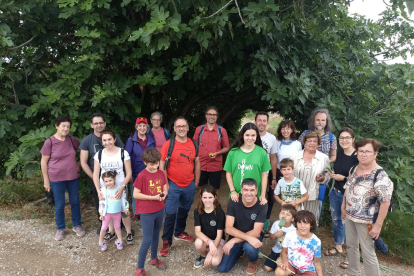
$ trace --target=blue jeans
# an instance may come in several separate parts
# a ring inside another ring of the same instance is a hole
[[[148,214],[141,214],[140,218],[142,227],[143,235],[143,240],[141,246],[139,250],[138,262],[137,267],[140,269],[144,268],[145,261],[147,254],[149,248],[151,247],[151,261],[157,257],[157,252],[159,239],[159,235],[163,220],[164,213],[164,209],[157,212]]]
[[[54,197],[55,205],[55,219],[57,230],[62,230],[66,228],[65,223],[65,216],[64,212],[65,204],[65,190],[68,189],[69,200],[71,208],[71,214],[73,227],[81,225],[81,217],[79,199],[79,178],[72,180],[68,181],[64,181],[50,182]]]
[[[172,235],[178,236],[180,234],[185,230],[186,226],[186,220],[188,216],[189,211],[193,202],[196,189],[194,181],[191,182],[187,187],[183,188],[178,187],[175,183],[169,180],[169,185],[170,185],[165,205],[165,210],[166,214],[165,217],[163,233],[162,238],[163,241],[167,240],[171,246],[172,242]]]
[[[344,228],[345,221],[342,217],[341,211],[341,207],[343,199],[343,194],[332,189],[329,194],[330,206],[331,215],[334,234],[334,238],[335,244],[339,245],[344,244],[345,238],[345,226]]]
[[[237,261],[243,254],[243,251],[247,256],[249,262],[254,262],[258,260],[258,257],[260,248],[257,248],[257,249],[252,246],[246,241],[240,243],[236,243],[231,250],[230,249],[229,255],[223,254],[223,257],[221,262],[218,267],[217,265],[217,270],[222,273],[224,273],[230,271],[233,267]],[[259,238],[261,242],[263,238],[262,234]]]

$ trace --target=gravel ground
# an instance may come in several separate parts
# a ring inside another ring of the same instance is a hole
[[[98,245],[98,237],[96,233],[98,226],[93,207],[88,205],[82,208],[82,221],[87,232],[85,236],[80,238],[71,229],[67,229],[65,240],[58,242],[54,240],[55,228],[54,222],[46,223],[42,218],[38,219],[12,220],[0,218],[0,241],[2,245],[0,249],[0,275],[109,275],[135,275],[135,270],[139,246],[142,240],[140,221],[132,223],[135,230],[135,244],[125,247],[123,251],[118,251],[113,241],[108,244],[108,251],[100,252]],[[192,243],[183,241],[174,241],[170,255],[165,258],[159,258],[167,265],[167,270],[159,271],[149,263],[149,252],[147,257],[146,270],[149,275],[195,275],[199,276],[208,275],[220,275],[214,267],[193,269],[193,264],[198,255]],[[321,260],[323,268],[324,275],[347,275],[343,269],[339,268],[340,261],[346,260],[342,256],[330,257],[323,256]],[[414,268],[394,261],[395,258],[389,260],[385,257],[381,257],[380,263],[394,269],[405,272],[405,275],[414,275]],[[246,275],[247,258],[243,256],[228,275]],[[194,235],[194,224],[193,215],[194,203],[189,215],[187,227],[188,233]],[[268,275],[274,275],[273,272],[266,272],[263,268],[264,259],[259,259],[258,270],[255,275],[261,276]],[[261,252],[269,254],[274,242],[266,238]],[[226,185],[223,185],[220,201],[224,210],[226,210]],[[272,214],[271,222],[275,221],[280,208],[275,208]],[[329,233],[330,229],[322,229],[320,233]],[[382,271],[380,275],[396,275]],[[69,207],[67,205],[66,216],[70,217]],[[361,275],[366,275],[361,265]],[[325,246],[327,249],[329,242],[325,242]],[[324,240],[322,239],[324,252]]]

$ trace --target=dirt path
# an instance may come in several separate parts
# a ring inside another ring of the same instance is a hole
[[[55,227],[55,222],[44,224],[42,219],[12,220],[0,219],[0,275],[135,275],[135,270],[139,246],[142,240],[142,235],[140,222],[132,222],[135,230],[135,245],[127,246],[122,251],[118,251],[113,242],[109,243],[107,252],[100,252],[98,245],[98,237],[96,233],[98,226],[94,213],[93,207],[82,208],[83,221],[87,234],[81,238],[77,237],[75,233],[69,229],[64,240],[60,242],[54,241]],[[168,269],[161,273],[149,264],[149,253],[147,257],[146,268],[148,274],[156,276],[161,275],[220,275],[214,267],[193,269],[193,264],[198,255],[192,243],[181,241],[175,241],[170,254],[167,258],[162,258]],[[344,259],[340,257],[328,257],[322,256],[322,262],[324,275],[346,275],[342,269],[337,266]],[[244,255],[227,275],[245,275],[247,259]],[[414,275],[414,268],[406,265],[381,261],[381,264],[404,272],[408,275]],[[222,185],[220,201],[224,210],[226,210],[228,189],[227,185]],[[189,215],[187,227],[188,233],[194,235],[194,227],[193,212],[195,201]],[[275,274],[263,270],[264,259],[260,259],[256,275],[261,276],[266,275],[270,276]],[[265,238],[263,247],[260,251],[269,255],[273,242]],[[274,208],[272,215],[271,222],[275,221],[280,208]],[[383,271],[380,275],[393,275]],[[362,267],[360,275],[365,275]]]

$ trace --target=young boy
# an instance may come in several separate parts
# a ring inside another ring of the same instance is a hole
[[[286,233],[296,229],[292,223],[296,214],[296,208],[289,204],[284,204],[286,205],[281,206],[281,211],[279,214],[279,220],[275,221],[271,228],[270,233],[270,239],[276,240],[276,244],[272,249],[270,254],[268,257],[275,261],[279,258],[282,250],[282,243],[285,237]],[[275,270],[277,266],[276,263],[268,259],[267,258],[264,264],[264,269],[267,271],[271,271]],[[285,221],[283,225],[279,225],[283,217]]]
[[[288,276],[292,275],[291,271],[298,275],[309,276],[323,276],[320,260],[321,256],[321,241],[313,233],[316,227],[316,218],[312,213],[306,210],[298,211],[294,218],[294,225],[297,230],[288,232],[282,244],[283,248],[281,253],[281,257],[276,261],[280,263],[275,272],[275,276]]]
[[[279,181],[274,191],[274,199],[282,205],[289,204],[295,207],[299,211],[303,209],[302,203],[307,201],[309,198],[307,191],[302,181],[293,175],[294,167],[294,161],[288,158],[286,158],[281,160],[280,165],[280,170],[283,176]]]

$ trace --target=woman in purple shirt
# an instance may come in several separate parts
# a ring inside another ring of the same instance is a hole
[[[68,135],[72,122],[70,118],[66,116],[58,116],[55,121],[56,133],[45,141],[41,151],[42,156],[41,161],[41,168],[44,180],[44,187],[49,193],[52,189],[55,203],[55,220],[57,227],[57,232],[54,239],[58,241],[63,240],[65,232],[65,216],[64,212],[65,204],[65,190],[68,189],[69,200],[71,208],[73,230],[78,236],[82,236],[86,233],[81,226],[81,217],[79,199],[79,167],[76,161],[76,150],[78,150],[80,143],[75,137]]]

